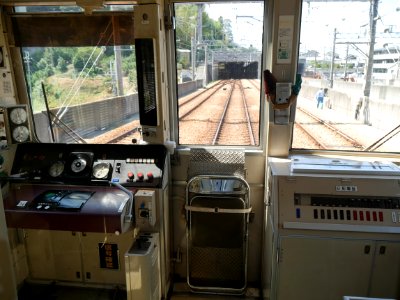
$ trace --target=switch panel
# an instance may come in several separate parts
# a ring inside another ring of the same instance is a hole
[[[154,191],[146,190],[138,190],[135,196],[135,202],[136,226],[142,229],[148,229],[156,224],[156,212],[155,193]]]

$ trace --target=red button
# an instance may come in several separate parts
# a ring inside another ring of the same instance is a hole
[[[379,221],[382,222],[383,222],[383,212],[380,211],[378,214],[379,216]]]
[[[138,180],[143,180],[144,178],[144,176],[142,172],[138,172],[137,174]]]
[[[354,210],[353,213],[353,220],[355,220],[355,222],[358,218],[357,219],[358,215],[357,217],[357,211]]]
[[[148,172],[147,175],[147,177],[148,181],[152,181],[154,177],[152,172]]]
[[[377,221],[377,214],[375,210],[373,213],[373,221],[377,222],[375,221]]]
[[[366,213],[366,220],[369,221],[370,221],[370,213],[368,210]]]
[[[364,220],[364,216],[363,211],[360,211],[359,214],[360,221],[363,221]]]
[[[133,172],[128,172],[128,174],[127,175],[129,179],[133,179],[134,177],[134,176]]]

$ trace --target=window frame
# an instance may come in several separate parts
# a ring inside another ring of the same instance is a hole
[[[254,2],[262,2],[264,7],[263,18],[263,27],[261,56],[260,60],[261,64],[260,68],[261,72],[260,77],[260,92],[259,99],[260,103],[259,114],[259,144],[255,146],[247,145],[214,145],[192,144],[179,144],[179,130],[178,107],[178,80],[177,71],[176,42],[175,27],[167,35],[168,63],[170,66],[170,93],[172,105],[170,105],[170,126],[171,134],[176,142],[177,148],[183,150],[187,150],[191,148],[205,148],[244,149],[248,153],[265,153],[267,146],[266,144],[268,131],[268,110],[265,99],[264,90],[264,84],[262,78],[262,70],[264,70],[269,60],[266,54],[266,48],[265,41],[268,41],[272,31],[272,27],[269,28],[270,22],[266,18],[266,16],[270,16],[269,11],[269,5],[270,1],[259,1],[255,0]],[[170,0],[166,8],[167,19],[173,20],[173,24],[175,24],[175,4],[192,4],[202,3],[207,4],[214,3],[242,3],[247,1],[234,0],[220,1],[222,0],[208,1],[196,1]]]
[[[134,31],[133,18],[133,10],[103,10],[87,15],[84,11],[78,12],[65,12],[61,11],[53,12],[34,13],[28,12],[15,12],[15,6],[5,7],[3,14],[7,30],[7,37],[11,44],[15,46],[9,49],[10,56],[14,66],[12,70],[15,79],[14,83],[17,95],[18,103],[27,104],[33,117],[33,108],[29,93],[29,87],[26,78],[25,69],[22,54],[22,50],[25,46],[20,44],[15,38],[13,19],[28,17],[32,19],[39,18],[48,19],[60,17],[66,22],[75,18],[91,18],[100,20],[100,24],[107,20],[111,23],[111,33],[114,34],[122,30],[122,34],[113,39],[106,45],[110,46],[110,44],[118,46],[128,42],[134,46],[134,35],[129,33]],[[35,122],[36,121],[32,120],[32,130],[35,142],[42,142],[37,133]],[[94,47],[99,45],[90,44],[91,41],[88,38],[86,33],[86,39],[83,46],[90,46]],[[67,47],[75,46],[73,41],[65,45],[56,45],[54,46]],[[120,25],[121,20],[123,25],[117,30],[113,29],[114,21],[116,26]],[[71,28],[65,27],[61,31],[69,32]],[[75,23],[74,28],[79,31],[79,27]],[[41,47],[47,47],[51,46],[49,43]],[[56,143],[65,143],[65,141],[61,140]],[[76,6],[76,3],[70,6]],[[36,6],[34,5],[25,5],[28,6]],[[56,6],[60,6],[57,2]],[[31,45],[26,46],[31,48]]]

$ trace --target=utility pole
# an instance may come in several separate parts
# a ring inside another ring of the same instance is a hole
[[[119,28],[119,24],[118,19],[117,19],[113,17],[112,19],[113,29],[114,45],[115,67],[116,78],[117,88],[117,95],[120,96],[124,95],[123,78],[122,67],[121,48],[120,44],[118,28]]]
[[[332,90],[333,86],[333,79],[335,55],[335,50],[336,40],[337,30],[338,29],[334,28],[333,40],[332,55],[331,61],[330,72],[329,86]]]
[[[347,69],[348,65],[349,49],[349,45],[347,42],[346,49],[345,65],[344,72],[344,79],[347,80]]]
[[[197,4],[197,30],[197,34],[196,38],[198,43],[202,43],[202,26],[203,28],[202,20],[203,10],[204,4]]]
[[[192,37],[191,42],[191,50],[192,74],[192,78],[193,82],[195,79],[196,71],[195,73],[196,67],[196,56],[197,46],[197,42],[195,37]]]
[[[374,49],[376,34],[376,25],[378,18],[378,6],[379,0],[371,0],[370,11],[370,16],[369,14],[370,22],[370,31],[369,38],[370,36],[369,47],[369,53],[367,63],[365,81],[364,89],[363,93],[364,97],[364,124],[370,125],[370,117],[369,100],[371,88],[373,60],[374,54]]]

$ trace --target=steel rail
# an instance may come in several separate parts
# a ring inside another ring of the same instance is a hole
[[[246,117],[247,124],[247,128],[249,133],[250,141],[250,143],[253,147],[255,144],[255,139],[252,126],[251,120],[248,109],[246,98],[241,80],[239,80],[239,86],[242,97],[243,103],[244,108]]]
[[[235,86],[235,82],[234,80],[231,84],[231,89],[229,94],[227,98],[226,99],[223,112],[220,118],[220,120],[213,138],[212,145],[215,145],[218,138],[220,134],[222,127],[222,125],[224,122],[228,106],[229,106]]]
[[[336,133],[352,144],[353,147],[363,150],[366,148],[357,141],[343,132],[337,128],[331,125],[320,118],[316,116],[308,111],[304,110],[303,108],[297,107],[297,109],[301,111],[317,121],[328,128]]]
[[[218,91],[221,89],[219,88],[218,88],[215,90],[208,96],[198,103],[198,105],[197,105],[191,109],[190,109],[181,116],[180,115],[179,120],[183,119],[185,117],[190,114],[197,109],[198,109],[198,107],[208,100],[208,99]],[[225,85],[229,83],[229,81],[228,81],[221,85]]]

